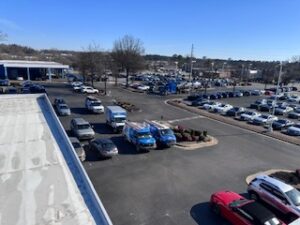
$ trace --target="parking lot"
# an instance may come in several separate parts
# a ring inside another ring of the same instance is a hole
[[[104,105],[110,105],[113,99],[131,102],[142,110],[138,112],[129,113],[129,121],[142,121],[146,119],[153,119],[176,120],[180,124],[193,129],[204,130],[219,140],[219,144],[215,146],[192,151],[185,151],[175,147],[164,150],[153,150],[148,153],[136,154],[134,147],[126,143],[121,135],[115,134],[105,125],[104,115],[91,115],[84,108],[85,95],[73,93],[71,88],[66,84],[45,85],[51,101],[56,97],[63,97],[71,108],[72,114],[68,117],[60,117],[63,125],[68,132],[71,118],[78,117],[83,117],[95,127],[96,137],[110,137],[119,149],[119,155],[107,160],[96,160],[93,154],[87,151],[87,160],[83,164],[114,224],[191,224],[216,225],[225,224],[225,222],[210,212],[208,203],[210,195],[216,191],[227,189],[244,194],[246,190],[245,178],[250,174],[273,168],[293,169],[298,168],[300,155],[299,146],[294,145],[279,141],[256,133],[204,118],[193,119],[195,114],[165,104],[166,97],[133,93],[120,88],[109,87],[110,97],[99,96]],[[232,104],[248,105],[257,98],[248,97],[249,103],[244,100],[247,98],[234,98]]]

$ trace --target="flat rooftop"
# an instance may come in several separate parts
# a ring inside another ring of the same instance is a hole
[[[10,225],[43,224],[78,225],[111,224],[111,223],[101,203],[90,185],[88,178],[84,177],[85,171],[80,171],[82,167],[75,154],[73,148],[69,151],[71,145],[64,132],[57,124],[58,120],[51,106],[47,97],[43,95],[2,95],[0,98],[0,122],[1,126],[0,141],[0,224]],[[71,156],[66,158],[66,153]],[[76,156],[72,160],[72,154]]]
[[[69,67],[68,65],[64,65],[56,62],[46,61],[35,61],[17,60],[0,60],[0,65],[3,65],[4,67],[25,68],[47,68],[68,69]]]

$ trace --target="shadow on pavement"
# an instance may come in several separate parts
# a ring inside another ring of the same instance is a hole
[[[85,108],[79,107],[73,107],[75,108],[71,108],[71,112],[77,114],[86,115],[91,113]]]
[[[209,202],[203,202],[205,203],[200,203],[195,205],[191,208],[190,213],[191,216],[195,221],[198,225],[230,225],[228,222],[219,217],[215,215],[210,211],[210,207]]]
[[[117,147],[120,155],[134,154],[138,154],[135,149],[134,145],[130,144],[131,143],[126,142],[123,136],[114,136],[116,137],[111,137],[111,139]]]
[[[110,127],[105,123],[91,123],[91,125],[92,125],[95,132],[99,134],[115,134],[111,128],[112,127]]]

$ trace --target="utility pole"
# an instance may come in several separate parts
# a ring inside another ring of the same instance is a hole
[[[191,68],[189,78],[189,82],[191,82],[192,73],[193,67],[193,55],[194,47],[192,43],[191,53],[190,62],[190,70]]]
[[[193,57],[194,45],[192,44],[191,50],[190,65],[190,69],[189,80],[189,84],[191,84],[191,80],[193,68]],[[190,93],[191,93],[192,85],[191,85],[190,89]]]
[[[272,111],[272,116],[274,116],[275,112],[275,107],[277,102],[277,98],[279,90],[280,83],[282,74],[282,60],[280,63],[280,68],[278,76],[276,91],[276,93],[273,106]],[[269,126],[268,130],[269,132],[273,132],[273,130],[272,123],[273,125],[273,120],[272,120]]]

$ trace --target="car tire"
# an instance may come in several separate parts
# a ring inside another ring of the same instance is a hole
[[[212,203],[211,208],[212,212],[216,215],[220,215],[221,211],[220,206],[218,204],[214,203]]]
[[[138,145],[136,145],[136,150],[139,154],[140,150],[140,146]]]
[[[258,194],[252,191],[250,192],[249,193],[249,198],[256,201],[259,201],[260,199]]]

